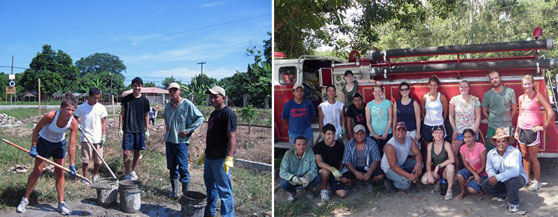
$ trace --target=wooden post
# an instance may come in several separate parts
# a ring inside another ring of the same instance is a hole
[[[115,124],[116,122],[115,107],[114,95],[111,94],[112,107],[113,113],[113,120]]]
[[[39,105],[38,112],[39,114],[37,115],[41,116],[41,94],[40,81],[40,77],[38,80],[38,107]]]

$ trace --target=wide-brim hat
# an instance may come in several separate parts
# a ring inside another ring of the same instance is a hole
[[[507,138],[508,142],[509,143],[510,143],[514,140],[513,139],[508,133],[508,131],[503,128],[497,128],[494,135],[490,138],[494,143],[495,144],[496,139],[503,138]]]

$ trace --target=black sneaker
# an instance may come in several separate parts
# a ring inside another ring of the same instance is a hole
[[[386,187],[386,191],[391,193],[395,193],[397,191],[391,180],[387,179],[386,180],[385,178],[384,183]]]

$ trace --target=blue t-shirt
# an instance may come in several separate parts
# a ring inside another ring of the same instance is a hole
[[[311,117],[316,116],[316,112],[312,103],[308,100],[304,100],[299,104],[295,103],[294,99],[289,101],[285,105],[282,114],[282,119],[288,120],[289,124],[288,129],[289,135],[293,134],[300,135],[304,133],[309,129],[311,129]]]
[[[389,119],[388,114],[389,114],[388,110],[392,103],[388,100],[384,99],[383,100],[380,104],[376,104],[374,100],[370,101],[368,104],[369,110],[370,108],[371,123],[372,129],[376,135],[381,136],[382,136],[386,129],[388,124]],[[389,134],[393,133],[390,126],[388,134]]]

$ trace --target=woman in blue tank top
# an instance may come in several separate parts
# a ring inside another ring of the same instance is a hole
[[[68,148],[70,157],[70,175],[75,176],[76,172],[75,165],[75,142],[78,129],[78,124],[77,119],[73,118],[74,112],[78,104],[77,101],[70,92],[62,102],[59,110],[50,111],[45,114],[36,125],[32,134],[32,145],[29,153],[35,160],[33,171],[29,176],[24,197],[21,200],[17,208],[17,212],[24,213],[26,206],[29,202],[29,197],[37,183],[45,165],[45,161],[35,157],[39,155],[47,159],[52,157],[54,162],[61,165],[65,164],[66,145],[65,134],[69,128],[70,132],[70,143]],[[64,201],[64,192],[65,180],[63,170],[55,167],[56,187],[58,198],[58,211],[63,215],[69,215],[71,211]]]
[[[407,130],[407,134],[417,142],[421,137],[421,122],[420,118],[421,112],[419,103],[410,97],[410,85],[406,82],[402,82],[399,86],[399,91],[402,98],[398,99],[394,105],[394,109],[393,110],[395,114],[393,117],[394,129],[396,123],[400,121],[405,122],[406,126],[408,126]]]

